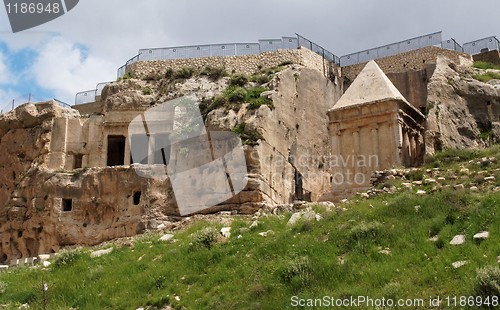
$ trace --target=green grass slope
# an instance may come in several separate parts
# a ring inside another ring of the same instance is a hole
[[[48,268],[34,267],[14,268],[0,274],[0,305],[13,310],[23,303],[37,309],[135,309],[139,308],[162,309],[168,305],[181,309],[277,309],[292,308],[300,302],[307,308],[307,299],[316,298],[326,304],[323,297],[347,299],[365,296],[372,298],[424,300],[424,304],[408,307],[429,309],[472,308],[472,304],[460,303],[460,296],[493,295],[498,300],[500,281],[497,258],[500,254],[500,193],[491,189],[499,184],[494,183],[477,191],[447,187],[420,195],[415,194],[416,190],[401,189],[394,193],[381,194],[373,198],[355,198],[332,209],[319,206],[312,208],[323,217],[318,221],[300,221],[293,226],[287,225],[291,213],[258,217],[258,226],[249,228],[255,219],[237,216],[232,222],[231,238],[219,237],[221,225],[210,221],[196,221],[181,231],[175,232],[175,241],[165,242],[159,241],[160,234],[149,234],[138,237],[129,245],[117,245],[111,254],[91,259],[88,249],[61,254]],[[442,171],[455,171],[466,167],[472,171],[471,176],[460,180],[471,183],[475,173],[495,174],[500,167],[496,162],[485,167],[474,160],[486,156],[495,157],[500,164],[500,147],[483,151],[448,151],[431,158],[427,167],[422,168],[422,174],[438,165]],[[458,234],[466,235],[466,243],[456,247],[448,243]],[[473,241],[473,234],[487,230],[491,237],[481,242]],[[429,297],[451,298],[437,307],[429,304]],[[453,268],[452,262],[467,261],[463,267]],[[482,277],[478,279],[478,269],[489,268]],[[374,308],[367,304],[358,304],[356,308]],[[42,292],[42,283],[48,283],[47,293]],[[258,233],[274,231],[265,238]],[[394,179],[394,185],[399,187],[400,181]],[[429,241],[433,236],[438,236],[437,241]]]

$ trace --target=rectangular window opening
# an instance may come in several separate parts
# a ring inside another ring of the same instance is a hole
[[[109,135],[108,138],[107,161],[107,166],[120,166],[124,165],[125,153],[125,136],[117,136]]]
[[[72,199],[62,199],[62,211],[64,212],[68,212],[72,211],[73,207],[73,203]]]
[[[74,163],[73,167],[74,169],[78,169],[82,168],[83,164],[83,155],[81,154],[75,154],[74,157]]]

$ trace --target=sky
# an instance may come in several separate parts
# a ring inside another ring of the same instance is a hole
[[[61,17],[35,28],[13,34],[4,7],[0,7],[0,110],[12,102],[23,102],[30,93],[33,101],[41,101],[55,98],[73,105],[76,92],[95,89],[97,83],[116,80],[116,70],[142,48],[220,43],[255,42],[259,39],[278,38],[298,33],[308,38],[339,56],[429,33],[443,30],[443,40],[453,37],[460,43],[500,34],[500,24],[498,20],[500,0],[467,1],[461,0],[347,0],[343,1],[331,0],[213,0],[209,1],[195,0],[172,1],[168,0],[81,0],[76,7]]]

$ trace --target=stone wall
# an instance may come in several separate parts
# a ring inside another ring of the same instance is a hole
[[[411,104],[420,110],[425,110],[427,103],[427,94],[428,96],[427,86],[428,82],[431,78],[435,68],[435,64],[428,64],[425,69],[416,71],[417,70],[411,70],[404,72],[387,73],[387,76],[394,85]]]
[[[471,55],[450,50],[443,49],[435,46],[431,46],[392,56],[382,58],[375,60],[385,74],[392,73],[405,72],[411,70],[424,70],[430,64],[435,64],[438,55],[442,55],[458,62],[460,56],[465,58],[472,59]],[[342,67],[342,76],[350,80],[354,80],[357,75],[359,74],[366,64],[366,62],[350,66]]]
[[[289,50],[281,50],[253,55],[227,56],[218,56],[202,58],[178,59],[168,60],[142,61],[131,64],[127,68],[127,72],[131,72],[136,78],[146,78],[152,76],[162,75],[170,68],[174,70],[178,70],[185,67],[192,67],[199,70],[207,66],[216,67],[224,67],[228,73],[244,73],[250,75],[261,70],[267,68],[275,67],[285,62],[291,62],[295,64],[300,64],[305,66],[322,72],[326,75],[333,70],[334,66],[319,55],[305,48]]]
[[[473,56],[474,61],[482,61],[494,64],[500,65],[500,51],[496,50],[492,50],[494,51],[490,51],[478,54]]]

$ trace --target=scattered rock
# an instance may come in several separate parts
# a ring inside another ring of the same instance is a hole
[[[485,231],[478,233],[473,236],[474,240],[475,240],[479,241],[484,240],[489,238],[489,232]]]
[[[450,241],[450,245],[461,245],[465,243],[466,237],[465,235],[457,235]]]
[[[471,174],[470,173],[470,170],[467,168],[464,168],[460,169],[460,174],[467,175]]]
[[[421,207],[422,206],[418,205],[414,207],[416,212],[418,213],[421,208]]]
[[[457,184],[459,185],[455,185],[454,188],[455,189],[463,189],[466,187],[462,184]]]
[[[438,177],[437,180],[437,182],[442,183],[444,183],[446,180],[446,178],[442,177]]]
[[[413,187],[411,183],[402,183],[402,186],[406,188],[411,190]]]
[[[418,190],[416,194],[419,195],[425,195],[426,193],[426,191],[422,190]]]
[[[220,232],[222,236],[226,238],[230,238],[231,234],[231,227],[223,227]]]
[[[459,261],[452,263],[452,266],[456,269],[457,269],[469,263],[467,262],[469,261]]]
[[[52,264],[48,261],[43,261],[42,264],[43,267],[48,267]]]
[[[379,250],[378,254],[379,253],[385,255],[391,255],[391,250],[389,248],[386,248],[384,249]]]
[[[264,232],[259,233],[260,236],[265,237],[272,235],[274,235],[274,232],[272,230],[268,230],[270,231]]]
[[[472,192],[478,192],[479,190],[477,186],[471,186],[470,189]]]
[[[302,213],[298,212],[293,214],[292,215],[289,220],[287,224],[287,225],[291,226],[296,224],[302,217]]]
[[[90,255],[92,258],[96,258],[105,255],[107,255],[113,252],[114,248],[107,248],[109,249],[105,249],[92,252]]]
[[[248,227],[251,229],[256,228],[259,224],[259,222],[257,221],[256,221],[252,222],[252,224]]]
[[[424,183],[421,181],[414,181],[413,184],[416,185],[421,185]]]
[[[486,177],[483,179],[487,182],[495,181],[495,177],[493,176],[488,176],[490,177]]]
[[[363,198],[369,198],[370,197],[368,193],[362,193],[359,195]]]
[[[166,234],[159,239],[161,241],[168,241],[174,238],[174,235],[172,234]]]
[[[429,241],[433,242],[437,242],[439,240],[439,236],[435,235],[437,236],[434,236],[430,238],[429,237]]]
[[[424,184],[435,184],[436,182],[436,180],[431,178],[427,179],[425,179],[424,182]]]
[[[500,265],[500,256],[498,256],[497,259],[497,263],[499,263]]]
[[[6,270],[10,267],[8,265],[0,265],[0,271]]]
[[[340,265],[344,265],[346,260],[344,254],[343,256],[339,256],[338,259],[338,261]]]
[[[157,230],[161,230],[159,231],[166,229],[166,225],[162,223],[163,224],[158,225]]]
[[[331,210],[335,208],[336,207],[334,203],[332,202],[326,201],[324,202],[318,202],[317,205],[323,207],[324,207],[328,210]]]

